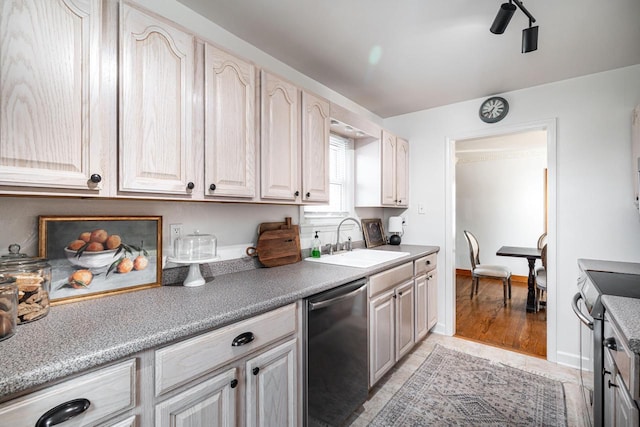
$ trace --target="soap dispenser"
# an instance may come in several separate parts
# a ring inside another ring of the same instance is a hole
[[[321,256],[321,242],[318,236],[318,231],[315,231],[315,235],[312,243],[311,250],[311,257],[314,258],[320,258]]]

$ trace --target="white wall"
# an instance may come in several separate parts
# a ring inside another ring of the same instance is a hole
[[[455,209],[456,221],[456,268],[470,270],[471,268],[467,242],[463,233],[464,229],[472,232],[479,242],[481,263],[504,265],[511,269],[512,274],[524,276],[529,275],[526,259],[496,256],[496,251],[503,245],[514,246],[535,247],[539,237],[544,231],[544,170],[546,166],[546,151],[510,151],[485,151],[470,153],[457,153],[456,173],[455,177],[456,199]],[[546,136],[542,131],[537,134],[546,146]]]
[[[491,125],[482,123],[478,117],[478,108],[482,100],[478,99],[390,118],[384,121],[384,126],[411,140],[411,191],[409,221],[403,242],[440,245],[443,249],[438,260],[442,273],[439,285],[439,329],[446,329],[445,319],[451,319],[451,308],[445,302],[452,297],[454,259],[445,260],[447,236],[446,229],[445,205],[450,188],[446,187],[447,138],[458,138],[462,134],[486,131],[555,118],[557,125],[557,151],[548,155],[555,156],[557,163],[557,228],[549,231],[556,234],[556,247],[549,249],[549,261],[555,282],[556,313],[549,313],[550,317],[556,316],[555,329],[551,334],[557,340],[550,346],[557,352],[550,357],[562,363],[577,365],[578,345],[578,321],[570,307],[570,299],[576,293],[577,258],[590,258],[640,262],[640,217],[634,209],[632,197],[630,141],[632,109],[640,102],[640,65],[502,94],[510,103],[509,115],[499,124]],[[426,215],[416,214],[419,202],[427,206]]]

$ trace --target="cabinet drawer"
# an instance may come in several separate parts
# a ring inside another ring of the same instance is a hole
[[[156,396],[173,389],[194,379],[214,369],[294,332],[296,328],[296,312],[295,303],[264,314],[195,337],[155,351],[156,381],[155,386]],[[242,345],[232,347],[232,341],[243,334],[253,334],[253,340]]]
[[[624,384],[629,391],[633,399],[640,399],[640,386],[639,382],[640,378],[638,363],[638,356],[629,349],[627,342],[618,328],[606,314],[605,316],[604,331],[605,349],[605,353],[609,353],[615,362],[616,368],[624,382]],[[611,348],[606,344],[609,342],[611,343]]]
[[[0,405],[0,424],[14,427],[27,426],[31,427],[35,425],[39,418],[48,411],[66,402],[76,399],[84,398],[90,400],[90,405],[87,410],[64,423],[65,427],[93,425],[98,421],[135,406],[135,394],[136,361],[132,359],[115,365],[98,370],[16,399]]]
[[[414,261],[414,275],[417,276],[424,274],[428,271],[435,269],[437,265],[437,252],[421,258]]]
[[[391,288],[400,283],[410,279],[413,275],[413,262],[409,262],[377,274],[370,277],[369,297],[372,297],[379,293]]]

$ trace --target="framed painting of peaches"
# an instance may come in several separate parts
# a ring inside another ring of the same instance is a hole
[[[52,305],[101,296],[160,286],[162,272],[161,255],[162,237],[162,216],[87,216],[83,217],[71,216],[39,216],[39,256],[48,259],[52,269],[50,300]]]

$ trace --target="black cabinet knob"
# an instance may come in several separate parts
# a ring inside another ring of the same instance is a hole
[[[90,181],[93,183],[100,183],[102,179],[101,175],[97,174],[92,174],[90,178]]]
[[[195,184],[192,182],[188,182],[187,187],[190,191],[191,190],[195,188]]]
[[[233,379],[230,383],[230,387],[233,388],[237,387],[238,383],[237,379]]]
[[[402,295],[402,291],[399,291],[398,293],[401,297]]]
[[[83,399],[76,399],[65,402],[53,408],[42,415],[35,425],[37,427],[48,427],[60,424],[86,411],[90,405],[90,401],[87,399],[81,398]]]
[[[260,371],[260,368],[258,367],[254,367],[252,371],[253,375],[258,375],[259,371]]]
[[[299,191],[295,191],[294,196],[298,197],[300,194],[300,192]]]
[[[603,346],[611,350],[616,351],[617,351],[617,345],[616,341],[614,337],[610,337],[603,340]]]
[[[608,388],[615,387],[620,387],[616,384],[611,382],[610,378],[608,381]]]
[[[216,186],[215,184],[211,184],[209,187],[209,188],[211,191],[215,191],[216,190]]]
[[[306,198],[310,198],[311,197],[311,193],[309,192],[306,193]]]
[[[431,264],[430,260],[427,260],[426,263],[426,265],[430,265]]]

